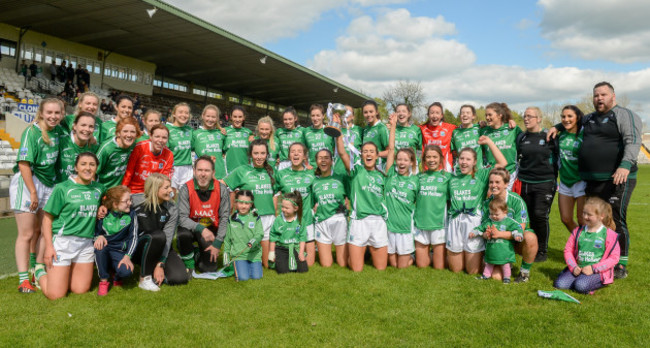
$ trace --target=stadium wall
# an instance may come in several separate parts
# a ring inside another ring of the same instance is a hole
[[[91,78],[91,85],[99,86],[101,82],[101,74],[102,58],[104,54],[104,50],[93,47],[65,40],[52,36],[32,31],[27,31],[22,40],[21,47],[21,52],[28,52],[32,55],[41,54],[41,61],[36,63],[42,70],[43,76],[49,76],[49,63],[44,61],[46,56],[67,60],[74,59],[78,62],[84,60],[87,66],[90,62],[94,70],[90,72]],[[110,69],[111,76],[105,74],[102,88],[106,89],[111,88],[137,93],[151,95],[153,86],[153,79],[156,68],[155,64],[114,53],[110,53],[106,58],[106,68]],[[0,39],[11,41],[18,44],[20,29],[0,22]],[[0,66],[11,69],[15,68],[16,58],[3,54]],[[27,55],[26,64],[30,64],[32,60]],[[18,58],[20,63],[23,58]]]

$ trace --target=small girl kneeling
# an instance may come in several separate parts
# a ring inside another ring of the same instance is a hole
[[[278,274],[293,272],[303,273],[308,271],[305,248],[307,237],[306,228],[301,224],[302,212],[302,195],[297,191],[286,193],[283,197],[281,210],[282,210],[281,218],[275,220],[270,232],[270,243],[269,262],[275,262],[275,267]]]

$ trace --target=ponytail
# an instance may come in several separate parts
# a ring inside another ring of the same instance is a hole
[[[63,102],[56,98],[47,98],[41,102],[36,114],[36,123],[39,127],[41,131],[41,137],[44,143],[48,144],[49,146],[53,145],[48,133],[46,124],[43,118],[44,106],[51,103],[57,104],[61,110],[61,116],[63,116],[64,106]]]

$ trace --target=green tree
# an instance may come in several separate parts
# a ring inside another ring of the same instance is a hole
[[[455,124],[453,125],[459,126],[460,124],[460,119],[453,114],[454,113],[447,109],[445,109],[444,112],[444,119],[446,123]]]

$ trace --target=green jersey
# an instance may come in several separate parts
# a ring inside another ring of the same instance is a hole
[[[149,134],[144,130],[141,136],[137,139],[136,138],[136,143],[143,142],[141,141],[149,140],[150,138]]]
[[[347,196],[344,183],[343,176],[334,174],[326,177],[316,177],[311,188],[314,198],[314,202],[317,206],[315,216],[315,222],[321,222],[329,218],[334,215],[345,211],[345,199]]]
[[[305,128],[300,127],[296,127],[295,129],[289,130],[285,128],[279,128],[276,133],[276,136],[278,140],[277,144],[279,145],[279,160],[282,161],[288,160],[289,148],[292,144],[297,142],[304,144],[303,133]]]
[[[60,142],[65,135],[63,129],[58,126],[47,132],[48,136],[50,140],[50,144],[45,143],[42,138],[42,133],[40,127],[36,124],[32,124],[23,131],[21,138],[21,143],[17,157],[17,162],[23,161],[29,162],[33,175],[37,177],[42,184],[48,187],[53,187],[56,180],[56,163],[59,156]],[[19,173],[18,162],[13,169],[13,173]]]
[[[377,120],[375,124],[371,126],[366,126],[363,131],[363,139],[361,143],[372,142],[378,147],[378,151],[384,151],[388,145],[389,136],[389,132],[387,127],[384,123],[379,120]]]
[[[582,132],[578,133],[571,133],[564,131],[559,134],[559,171],[560,181],[564,184],[570,187],[581,180],[578,168],[578,154],[582,145],[583,137]]]
[[[264,236],[264,230],[260,217],[250,212],[246,215],[241,215],[237,213],[230,217],[224,242],[222,247],[224,252],[229,256],[230,260],[236,261],[245,260],[252,262],[261,262],[262,256],[262,248],[260,243]],[[253,239],[255,240],[252,247],[248,248],[248,242]]]
[[[329,136],[324,133],[324,128],[317,129],[310,127],[304,130],[303,138],[304,143],[307,147],[309,152],[308,157],[309,162],[312,166],[316,166],[316,153],[322,149],[327,149],[333,152],[334,150],[334,138]]]
[[[240,128],[235,128],[229,125],[226,129],[226,136],[224,142],[223,150],[226,155],[226,165],[227,173],[231,173],[238,167],[249,163],[248,155],[249,137],[252,133],[249,129],[244,127]]]
[[[121,184],[123,179],[131,152],[135,146],[135,142],[129,147],[125,149],[119,146],[113,137],[102,144],[97,152],[99,163],[97,170],[98,181],[107,188],[110,188]]]
[[[387,229],[391,232],[404,234],[413,232],[413,220],[415,209],[416,197],[419,190],[419,183],[417,175],[402,175],[398,174],[394,166],[388,169],[388,175],[385,181],[385,202],[387,213]]]
[[[102,222],[102,227],[103,231],[105,231],[107,236],[112,236],[119,233],[132,223],[131,217],[129,213],[110,211],[105,217]]]
[[[359,161],[354,164],[350,174],[352,178],[350,186],[351,193],[352,211],[351,218],[360,220],[370,215],[376,215],[385,217],[386,213],[386,209],[384,203],[384,187],[385,179],[383,173],[377,170],[368,171]]]
[[[75,236],[85,238],[93,238],[95,232],[96,214],[104,189],[102,185],[96,182],[92,182],[88,185],[84,185],[76,183],[73,178],[66,181],[55,186],[49,199],[43,210],[54,217],[52,224],[52,232],[53,236]]]
[[[61,123],[61,125],[67,132],[71,134],[76,116],[75,114],[71,114],[65,116]],[[101,138],[101,130],[103,122],[100,117],[95,117],[95,125],[93,135],[97,142],[99,143]]]
[[[84,146],[79,146],[75,143],[73,135],[61,137],[59,158],[56,166],[57,168],[57,183],[63,182],[76,174],[74,167],[78,154],[85,152],[89,152],[96,153],[99,146],[98,144],[87,144]]]
[[[429,170],[418,175],[419,185],[419,190],[416,197],[415,216],[414,222],[416,227],[421,230],[430,231],[443,229],[445,226],[445,221],[447,214],[447,204],[449,197],[449,183],[451,178],[451,174],[445,171],[439,171]]]
[[[481,212],[482,204],[485,198],[489,174],[489,169],[485,168],[478,168],[473,178],[470,174],[465,175],[460,173],[451,177],[449,184],[449,190],[450,208],[449,215],[453,218],[463,213],[473,215],[475,215]]]
[[[485,262],[494,265],[501,265],[515,262],[515,252],[513,244],[511,240],[496,238],[492,238],[487,240],[486,239],[485,256]],[[488,226],[494,226],[500,231],[507,231],[512,232],[513,236],[523,237],[523,232],[521,226],[513,219],[506,217],[500,221],[495,221],[489,218],[480,225],[477,229],[478,231],[485,232]]]
[[[278,218],[276,218],[271,228],[270,233],[269,241],[278,243],[282,246],[286,246],[294,244],[298,244],[301,242],[307,242],[307,235],[305,225],[300,223],[296,217],[291,221],[287,221],[282,213]]]
[[[483,152],[481,146],[477,143],[480,136],[480,129],[477,123],[468,128],[457,128],[453,131],[450,146],[452,152],[459,153],[464,148],[468,147],[474,149],[477,155],[477,167],[484,167]],[[454,168],[456,173],[461,171],[456,162]],[[457,162],[457,154],[454,160]]]
[[[356,125],[352,125],[349,129],[345,129],[343,130],[343,134],[347,136],[350,142],[353,146],[359,150],[361,149],[361,146],[363,142],[363,129],[360,127]]]
[[[499,149],[501,151],[507,162],[506,169],[511,173],[513,173],[516,167],[517,161],[517,150],[515,145],[517,136],[522,132],[518,126],[511,130],[507,123],[497,129],[493,129],[492,127],[485,127],[481,129],[480,133],[489,137]],[[487,163],[493,166],[497,163],[487,145],[483,145],[483,150],[485,151]]]
[[[274,191],[284,193],[288,193],[295,190],[299,191],[302,197],[302,207],[303,211],[302,222],[303,227],[313,224],[313,196],[311,188],[312,184],[314,183],[315,177],[313,170],[304,170],[294,171],[291,167],[275,172],[275,182]],[[279,205],[282,200],[278,200]]]
[[[598,263],[604,255],[607,235],[607,227],[602,226],[597,232],[588,232],[586,228],[581,232],[577,242],[578,249],[577,262],[579,267],[581,268]]]
[[[225,164],[223,158],[223,147],[225,136],[217,129],[208,130],[201,127],[198,129],[193,131],[191,145],[192,143],[192,149],[198,157],[205,155],[214,157],[215,167],[215,178],[220,179],[224,178],[226,175]]]
[[[255,168],[249,165],[243,165],[231,172],[224,178],[224,183],[232,190],[238,189],[243,190],[251,190],[254,196],[254,205],[257,211],[260,216],[267,215],[275,215],[275,210],[273,200],[274,191],[271,183],[271,179],[267,172],[264,168]]]
[[[172,151],[174,159],[174,166],[192,166],[192,161],[191,153],[192,149],[192,137],[193,129],[187,124],[180,127],[176,126],[171,123],[166,123],[166,127],[168,128],[169,132],[168,148]]]
[[[511,218],[520,224],[524,224],[526,230],[529,230],[529,218],[527,212],[527,208],[526,204],[522,198],[516,193],[509,191],[508,190],[506,198],[506,203],[508,207],[507,217]],[[482,222],[488,221],[489,217],[489,203],[493,200],[494,196],[490,196],[483,204],[482,211]]]
[[[422,133],[419,127],[413,124],[408,126],[403,126],[397,125],[395,135],[395,152],[402,148],[412,148],[417,155],[417,152],[422,150]]]
[[[100,134],[99,132],[100,138],[96,140],[98,140],[98,143],[102,144],[107,141],[107,140],[112,139],[116,136],[116,127],[117,123],[114,118],[109,120],[102,123],[99,128],[100,128]]]

